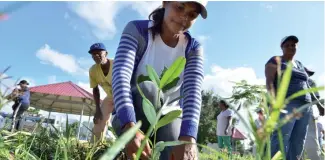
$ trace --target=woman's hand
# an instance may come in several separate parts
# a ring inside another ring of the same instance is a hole
[[[228,135],[229,132],[228,129],[224,129],[226,130],[224,131],[225,135]]]
[[[197,154],[197,149],[195,144],[192,143],[196,143],[195,139],[193,137],[185,136],[184,136],[179,138],[180,141],[186,141],[193,144],[186,144],[175,146],[173,148],[171,155],[170,160],[196,160],[198,159]]]
[[[135,137],[126,145],[125,149],[127,157],[131,159],[135,159],[136,155],[137,152],[140,147],[143,140],[145,140],[145,135],[140,131],[138,131],[135,135]],[[149,145],[148,140],[144,148],[144,149],[141,154],[140,158],[142,159],[140,160],[148,160],[150,158],[151,154],[151,149]],[[123,132],[127,131],[127,130],[135,125],[133,122],[128,124],[123,128]]]

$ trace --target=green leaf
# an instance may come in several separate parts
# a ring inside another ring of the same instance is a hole
[[[280,85],[278,89],[277,95],[276,98],[275,106],[272,107],[276,108],[280,108],[282,104],[283,104],[285,99],[288,87],[290,82],[292,71],[292,64],[293,63],[289,62],[285,71],[281,80]]]
[[[145,81],[150,81],[150,80],[149,76],[145,76],[141,74],[142,75],[139,75],[137,79],[137,83],[139,84]]]
[[[157,73],[156,72],[150,65],[147,65],[146,68],[148,75],[152,82],[156,84],[156,85],[158,88],[160,84],[160,80]]]
[[[136,86],[142,98],[146,98],[139,85],[140,83],[139,84],[140,79],[140,75],[137,80]]]
[[[181,115],[182,111],[181,109],[179,109],[171,111],[161,118],[158,122],[156,126],[156,130],[158,130],[158,128],[159,128],[166,125],[170,123],[175,119]],[[169,108],[171,107],[167,107],[165,108]]]
[[[157,116],[156,113],[155,107],[152,104],[147,98],[143,98],[142,102],[143,108],[144,113],[147,119],[150,123],[151,125],[155,125],[156,121],[155,121]]]
[[[134,136],[136,133],[140,128],[142,124],[140,120],[136,125],[131,128],[120,136],[113,145],[113,146],[110,147],[100,159],[101,160],[113,160],[116,156],[125,146]]]
[[[185,144],[189,143],[188,142],[180,141],[169,141],[163,142],[165,141],[159,141],[155,146],[153,153],[154,153],[153,156],[153,160],[159,159],[160,153],[161,152],[163,151],[165,147],[171,146],[175,146]]]
[[[163,71],[161,72],[160,79],[162,79],[162,78],[168,69],[167,67],[164,67]]]
[[[295,93],[289,97],[288,96],[287,101],[290,101],[300,96],[302,96],[306,94],[307,93],[315,92],[319,91],[324,90],[324,86],[320,87],[316,87],[310,88],[303,90],[301,90]]]
[[[165,86],[166,85],[171,82],[181,74],[185,67],[186,61],[185,57],[181,56],[182,57],[177,58],[167,71],[165,73],[162,78],[160,82],[160,89],[164,88]]]
[[[165,92],[174,87],[175,87],[180,79],[179,77],[176,77],[174,80],[167,84],[162,88],[162,91]]]

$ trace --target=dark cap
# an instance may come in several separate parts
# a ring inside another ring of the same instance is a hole
[[[263,113],[264,111],[264,109],[260,107],[257,107],[255,111],[258,113]]]
[[[16,85],[24,84],[29,85],[29,84],[26,80],[22,80]]]
[[[307,73],[309,77],[313,76],[315,72],[311,70],[307,69],[309,68],[304,67],[304,68]]]
[[[298,37],[297,37],[293,35],[289,35],[291,36],[287,36],[282,39],[280,44],[281,48],[283,44],[289,40],[292,40],[296,43],[300,42],[299,41]]]
[[[90,52],[97,50],[102,50],[106,51],[106,48],[104,44],[102,43],[96,43],[92,45],[91,46],[88,52],[88,53],[92,53]]]

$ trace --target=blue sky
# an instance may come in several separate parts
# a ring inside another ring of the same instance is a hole
[[[89,90],[87,72],[93,61],[87,52],[90,45],[95,42],[103,42],[108,49],[109,58],[114,58],[121,32],[126,23],[132,20],[146,18],[152,9],[162,2],[33,2],[9,14],[9,20],[0,21],[0,49],[1,53],[0,70],[9,65],[13,67],[6,73],[17,78],[23,77],[27,79],[34,85],[38,85],[56,82],[71,81]],[[199,39],[204,46],[205,66],[205,89],[214,89],[216,93],[225,96],[230,96],[232,84],[228,80],[234,81],[244,79],[252,83],[264,83],[264,64],[272,56],[281,54],[280,46],[280,40],[285,36],[293,34],[299,37],[300,41],[296,59],[316,71],[315,78],[317,82],[324,84],[325,73],[324,68],[324,2],[209,2],[207,7],[208,17],[205,21],[200,17],[191,29],[192,34]],[[15,2],[0,2],[0,8]]]

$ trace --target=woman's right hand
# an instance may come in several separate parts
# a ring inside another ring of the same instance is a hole
[[[137,131],[134,138],[126,145],[125,149],[127,157],[131,159],[135,159],[136,155],[137,152],[140,147],[143,140],[145,140],[145,136],[141,131]],[[151,149],[149,145],[148,140],[145,145],[144,149],[141,154],[140,158],[143,160],[146,160],[150,158],[151,154]],[[135,125],[132,121],[131,123],[127,124],[123,129],[123,132],[127,131],[129,129]]]

